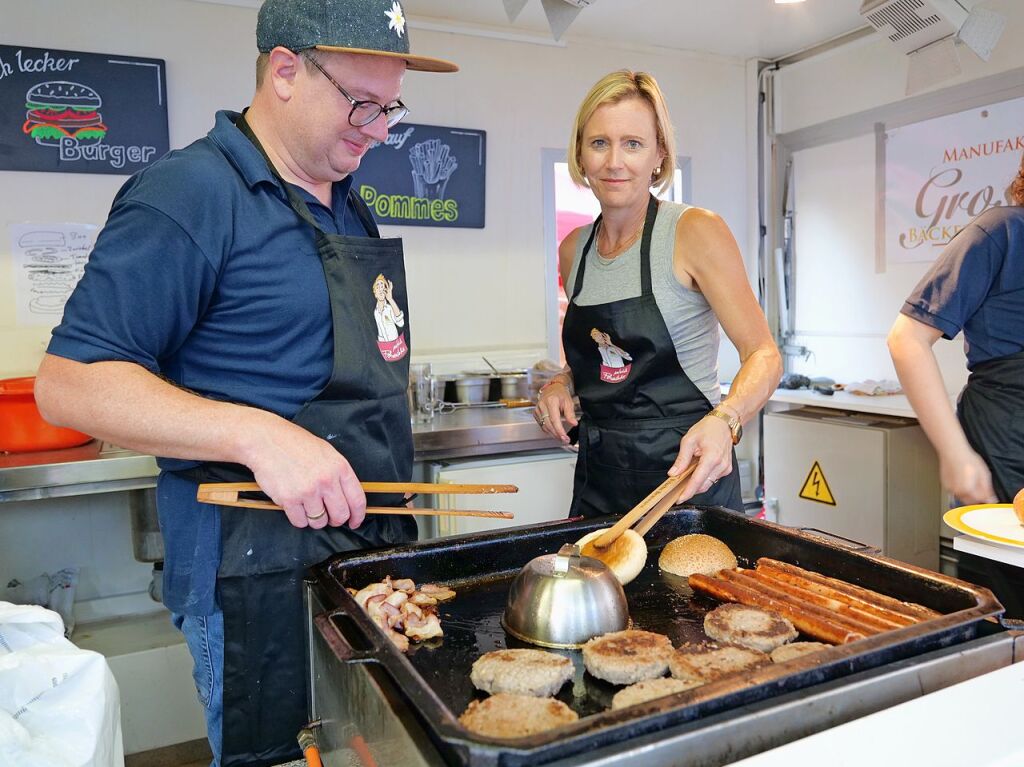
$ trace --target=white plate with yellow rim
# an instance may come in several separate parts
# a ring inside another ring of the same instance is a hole
[[[943,517],[944,522],[955,530],[980,540],[1024,548],[1024,526],[1017,517],[1011,504],[981,504],[959,507],[946,512]]]

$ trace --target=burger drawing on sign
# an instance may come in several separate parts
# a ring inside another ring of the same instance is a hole
[[[73,139],[80,144],[95,144],[101,142],[106,135],[107,129],[98,110],[102,104],[99,94],[88,86],[66,81],[47,81],[35,85],[26,94],[26,120],[23,126],[23,132],[35,140],[37,144],[48,146],[59,146],[62,139],[67,138]]]

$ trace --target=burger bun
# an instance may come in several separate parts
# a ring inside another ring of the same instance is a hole
[[[736,556],[726,544],[715,537],[704,534],[689,534],[677,538],[669,542],[662,551],[658,561],[661,570],[677,575],[687,577],[696,573],[707,575],[713,575],[724,569],[735,569],[738,565]]]

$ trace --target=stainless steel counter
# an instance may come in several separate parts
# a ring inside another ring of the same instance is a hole
[[[153,457],[95,440],[77,448],[21,454],[0,454],[0,502],[21,501],[154,487],[158,470]],[[532,417],[532,408],[496,408],[467,408],[435,416],[434,420],[413,424],[415,461],[422,461],[557,448],[558,444],[541,431]]]

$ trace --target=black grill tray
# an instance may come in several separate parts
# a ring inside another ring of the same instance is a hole
[[[500,623],[511,580],[532,557],[554,552],[588,532],[614,523],[615,518],[558,522],[415,544],[398,548],[339,554],[312,569],[313,584],[324,604],[334,606],[316,620],[320,630],[341,661],[377,663],[389,675],[449,761],[469,765],[537,765],[709,715],[975,638],[984,618],[1001,614],[1002,607],[987,589],[849,547],[821,537],[753,519],[722,508],[679,507],[669,512],[647,536],[650,554],[642,574],[625,588],[634,627],[668,635],[675,646],[706,641],[702,617],[720,602],[693,594],[682,578],[661,572],[657,566],[658,553],[669,540],[688,533],[706,533],[727,542],[744,567],[752,567],[759,557],[768,556],[937,610],[942,617],[906,628],[890,631],[779,665],[774,664],[624,710],[609,711],[612,696],[619,688],[584,674],[580,651],[558,651],[574,660],[577,675],[556,696],[581,715],[578,723],[526,738],[502,741],[489,740],[465,730],[456,719],[472,699],[486,697],[474,689],[468,676],[473,662],[483,653],[507,647],[530,647],[504,632]],[[360,609],[344,587],[359,588],[388,576],[451,585],[458,597],[440,607],[444,638],[413,645],[408,655],[401,654]]]

